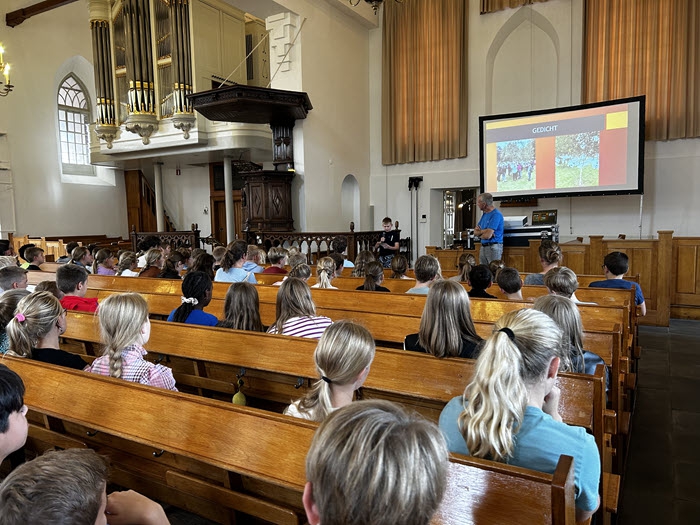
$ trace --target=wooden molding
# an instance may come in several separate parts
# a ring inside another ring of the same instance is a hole
[[[10,12],[6,14],[6,25],[10,27],[16,27],[26,20],[34,16],[74,2],[77,0],[45,0],[24,8]]]

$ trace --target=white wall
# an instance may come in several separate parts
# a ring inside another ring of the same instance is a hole
[[[15,186],[16,224],[18,234],[48,235],[69,234],[91,234],[128,235],[125,193],[121,171],[115,174],[114,185],[94,186],[61,182],[57,131],[56,100],[56,75],[63,64],[75,57],[82,57],[92,64],[92,43],[87,9],[84,2],[77,2],[34,17],[13,28],[7,27],[4,23],[6,13],[29,5],[25,0],[6,0],[0,3],[0,40],[6,48],[6,60],[12,64],[12,83],[16,88],[10,95],[0,100],[0,129],[8,133]],[[94,84],[94,78],[80,78],[89,88]],[[95,96],[93,87],[90,97],[94,108]]]
[[[381,53],[370,53],[371,183],[371,202],[375,207],[375,229],[385,214],[401,222],[402,235],[410,235],[411,200],[407,183],[410,176],[424,176],[419,195],[419,215],[426,214],[427,222],[413,227],[418,255],[424,252],[424,245],[440,245],[442,241],[442,200],[440,196],[443,189],[479,186],[478,115],[580,104],[583,6],[582,0],[551,0],[545,3],[480,16],[478,2],[469,2],[469,109],[468,156],[463,159],[389,166],[382,166],[381,158]],[[700,140],[646,143],[645,184],[641,235],[648,238],[661,229],[674,229],[677,235],[700,235],[700,209],[694,204],[700,190],[694,176],[700,173]],[[561,239],[594,234],[639,236],[640,196],[540,199],[538,208],[508,208],[506,215],[530,215],[534,209],[558,209]],[[381,50],[381,29],[370,31],[370,49]]]
[[[278,4],[306,19],[300,38],[302,81],[301,90],[308,92],[313,108],[305,121],[297,122],[296,129],[303,133],[303,159],[297,154],[299,143],[295,148],[295,167],[297,174],[294,189],[302,193],[299,198],[302,204],[299,215],[295,215],[295,228],[307,231],[348,231],[349,225],[342,219],[341,192],[343,179],[350,173],[358,180],[360,189],[360,221],[355,230],[370,229],[369,140],[370,121],[369,102],[369,54],[368,29],[362,23],[330,3],[316,0],[278,0]],[[272,87],[284,87],[284,73],[280,72]],[[271,67],[274,73],[276,63],[272,56]],[[295,142],[301,134],[297,130]]]

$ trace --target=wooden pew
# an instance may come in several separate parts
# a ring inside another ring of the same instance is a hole
[[[54,445],[53,438],[59,438],[61,444],[87,442],[89,446],[112,457],[112,481],[222,523],[232,523],[231,511],[238,511],[273,523],[286,524],[304,524],[301,495],[305,481],[304,462],[316,424],[158,389],[15,358],[7,358],[8,366],[21,375],[27,388],[25,401],[31,409],[30,442],[49,440],[43,447]],[[548,475],[473,458],[452,457],[445,499],[432,524],[437,525],[460,523],[500,524],[522,519],[534,524],[573,524],[575,514],[572,458],[563,455],[554,474]]]
[[[285,405],[302,395],[319,378],[312,359],[316,341],[299,338],[153,321],[148,347],[152,357],[157,354],[160,361],[164,355],[172,360],[167,364],[174,367],[176,380],[197,389],[218,391],[227,397],[232,395],[236,376],[245,369],[243,392],[248,396]],[[363,397],[388,399],[411,407],[436,422],[443,407],[453,397],[461,395],[473,372],[474,361],[459,359],[436,359],[423,354],[378,348],[368,377],[363,388]],[[561,374],[558,379],[562,394],[560,410],[565,422],[588,429],[594,436],[604,463],[605,472],[611,472],[611,457],[605,443],[602,369],[599,377],[574,374]],[[65,337],[82,342],[97,343],[99,338],[92,315],[70,312]],[[610,511],[617,508],[615,488],[618,478],[612,476],[612,493],[606,496]],[[282,351],[285,359],[279,359]]]

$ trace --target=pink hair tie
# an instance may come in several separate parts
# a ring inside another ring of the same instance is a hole
[[[20,322],[20,323],[25,321],[26,319],[24,315],[20,312],[17,312],[14,317]]]

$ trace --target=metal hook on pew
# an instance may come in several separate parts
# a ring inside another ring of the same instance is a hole
[[[86,434],[91,437],[93,437],[99,433],[98,429],[93,431],[87,431]]]
[[[304,384],[304,380],[302,377],[298,377],[296,384],[294,386],[295,389],[297,389],[301,388]]]
[[[246,368],[242,367],[241,367],[239,372],[236,377],[239,379],[246,375]]]
[[[165,452],[165,450],[161,450],[159,451],[155,451],[151,454],[155,457],[158,458],[162,456]]]

